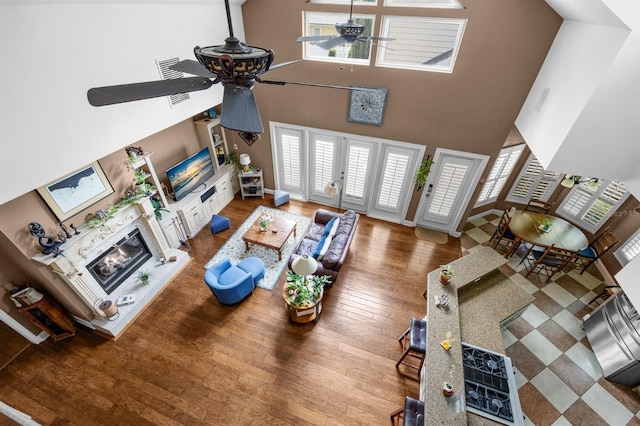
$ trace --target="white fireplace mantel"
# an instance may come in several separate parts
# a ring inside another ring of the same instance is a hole
[[[94,313],[94,319],[90,322],[76,318],[80,323],[116,338],[172,280],[184,267],[190,259],[189,255],[183,251],[170,247],[155,217],[155,213],[149,200],[145,198],[137,203],[124,207],[99,227],[82,226],[77,229],[81,234],[73,235],[61,247],[62,253],[56,256],[40,254],[33,256],[32,260],[48,266],[67,283],[70,287]],[[111,294],[107,294],[86,267],[90,262],[112,247],[121,239],[137,228],[153,256],[138,269],[149,271],[152,277],[150,284],[144,285],[136,280],[135,272],[116,288]],[[118,307],[118,314],[109,318],[98,307],[102,301],[111,300],[114,304],[121,295],[135,294],[135,304]]]

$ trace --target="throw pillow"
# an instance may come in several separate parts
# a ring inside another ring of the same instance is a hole
[[[311,256],[317,260],[320,255],[322,249],[327,238],[327,237],[323,235],[318,242]]]
[[[336,220],[336,217],[333,217],[333,218],[329,220],[325,226],[323,233],[323,237],[325,237],[328,235],[332,228]]]
[[[339,218],[335,218],[335,222],[334,222],[328,235],[328,238],[331,239],[333,238],[337,231],[338,227],[340,223],[340,219]]]
[[[318,256],[317,260],[322,260],[324,256],[327,252],[331,244],[332,240],[331,238],[327,237],[324,241],[321,249]]]

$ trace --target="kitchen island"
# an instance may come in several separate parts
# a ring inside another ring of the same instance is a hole
[[[439,269],[428,274],[427,286],[427,337],[426,360],[421,373],[420,399],[425,401],[425,425],[441,424],[452,425],[488,425],[497,423],[468,412],[465,405],[464,382],[461,341],[463,342],[504,354],[501,329],[517,318],[535,299],[498,269],[508,261],[490,247],[484,247],[451,263],[457,273],[448,286],[443,286],[439,280]],[[441,387],[443,382],[450,382],[456,391],[452,396],[444,397]],[[436,306],[435,297],[443,294],[449,297],[448,305],[444,308]],[[440,343],[449,335],[450,337],[450,350],[444,350]]]

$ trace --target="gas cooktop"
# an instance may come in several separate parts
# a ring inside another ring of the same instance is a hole
[[[510,358],[498,353],[462,342],[464,379],[465,383],[465,397],[467,410],[507,425],[524,425],[524,417],[521,410],[514,373]]]

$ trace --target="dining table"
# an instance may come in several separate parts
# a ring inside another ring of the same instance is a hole
[[[511,214],[512,216],[508,226],[515,237],[514,243],[504,257],[512,256],[513,252],[519,245],[523,241],[539,246],[547,247],[551,246],[574,251],[578,251],[586,248],[589,244],[588,238],[578,227],[559,217],[547,214],[521,210],[517,210]],[[549,224],[548,229],[544,230],[541,224],[545,222]]]

